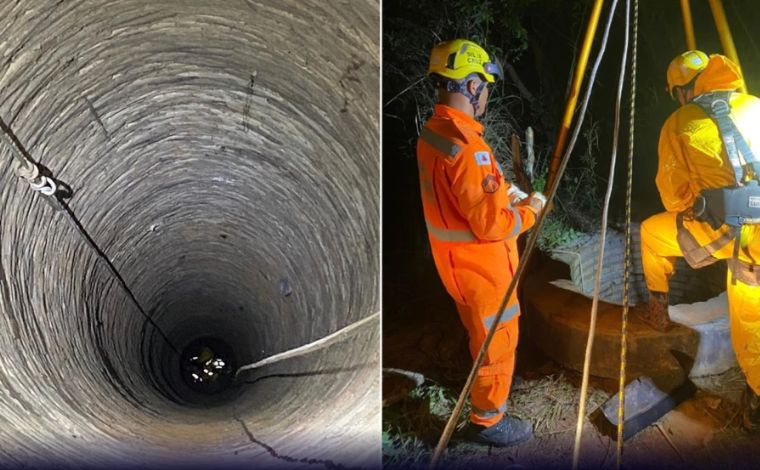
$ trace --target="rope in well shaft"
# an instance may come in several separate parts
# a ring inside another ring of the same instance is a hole
[[[341,340],[379,316],[380,312],[378,311],[339,330],[309,343],[280,353],[275,354],[259,361],[239,367],[235,374],[236,379],[241,372],[252,370],[283,361],[291,358],[305,355],[325,348]]]
[[[69,206],[55,191],[55,183],[50,183],[54,185],[52,193],[46,193],[38,190],[32,185],[37,176],[33,178],[20,174],[19,176],[27,180],[37,192],[42,192],[42,196],[59,212],[64,213],[69,222],[82,239],[105,265],[136,308],[156,330],[162,338],[176,354],[180,354],[178,348],[172,343],[164,332],[142,306],[118,270],[108,256],[98,245]],[[26,148],[15,135],[7,124],[0,117],[0,140],[24,169],[30,169],[34,168],[39,176],[39,166],[31,157]],[[47,178],[52,181],[52,178]]]
[[[633,0],[633,13],[631,69],[629,131],[627,180],[626,185],[625,230],[624,276],[623,289],[623,304],[621,324],[621,341],[618,408],[617,440],[616,447],[616,466],[618,470],[622,467],[622,462],[625,414],[624,410],[625,402],[625,390],[627,363],[627,339],[631,265],[631,215],[633,168],[635,119],[635,108],[637,69],[638,9],[638,0]],[[627,8],[630,12],[630,0],[627,0]]]
[[[607,188],[604,199],[601,226],[601,233],[596,267],[594,291],[589,324],[589,330],[585,354],[574,445],[572,466],[573,470],[577,469],[579,464],[583,427],[586,416],[587,394],[590,375],[590,368],[598,314],[598,308],[604,257],[608,221],[609,207],[613,189],[617,155],[622,93],[625,80],[625,73],[627,62],[628,29],[626,29],[624,36],[625,45],[623,49],[615,106],[615,116],[612,145],[611,161]],[[606,47],[607,37],[612,22],[608,22],[602,47]],[[614,15],[617,5],[617,0],[613,0],[610,10],[610,18]]]

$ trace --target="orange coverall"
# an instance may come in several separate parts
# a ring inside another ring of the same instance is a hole
[[[735,239],[726,225],[715,231],[706,223],[685,218],[679,223],[679,214],[691,208],[697,195],[704,189],[725,187],[735,184],[735,178],[716,123],[696,104],[687,104],[678,108],[663,125],[658,146],[659,162],[656,183],[666,212],[654,215],[643,222],[641,228],[641,242],[642,262],[646,281],[650,291],[669,292],[668,282],[674,272],[676,257],[684,257],[692,267],[697,268],[719,260],[729,259],[727,291],[732,342],[739,363],[752,389],[760,395],[760,286],[757,266],[760,261],[760,225],[743,225],[738,263],[732,261]],[[712,91],[738,89],[743,82],[739,68],[722,55],[712,55],[707,66],[696,79],[694,86],[695,96]],[[733,118],[756,158],[760,158],[760,99],[743,93],[733,93],[730,101]],[[732,274],[737,274],[736,284],[731,282]]]
[[[507,192],[509,184],[504,179],[501,169],[490,148],[482,138],[483,126],[467,114],[441,104],[435,106],[434,114],[425,124],[417,144],[419,176],[424,213],[434,260],[443,284],[456,303],[460,318],[468,332],[471,356],[476,358],[519,262],[515,238],[535,223],[535,213],[527,206],[512,207]],[[503,417],[512,380],[518,336],[519,306],[517,296],[513,294],[490,345],[471,392],[471,422],[485,426],[494,425]]]

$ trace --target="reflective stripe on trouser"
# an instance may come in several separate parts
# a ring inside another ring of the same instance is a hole
[[[760,267],[738,262],[728,259],[730,268],[727,272],[727,290],[732,343],[738,362],[754,392],[760,394],[760,286],[752,283],[760,284]],[[653,291],[668,292],[668,279],[673,275],[675,258],[683,254],[676,240],[677,233],[676,218],[673,214],[661,213],[651,217],[641,224],[641,244],[643,268],[648,288]],[[731,283],[732,272],[736,274],[737,283]],[[719,258],[727,256],[722,254]]]
[[[756,266],[751,264],[745,263],[737,259],[727,259],[728,268],[737,280],[742,282],[747,285],[752,286],[760,286],[760,266]]]
[[[696,269],[713,264],[718,260],[714,255],[716,252],[736,238],[736,229],[732,229],[726,232],[718,238],[705,246],[700,245],[694,237],[683,225],[683,213],[678,213],[676,217],[677,242],[684,258],[691,267]]]
[[[506,411],[507,405],[506,400],[502,405],[497,408],[493,409],[483,410],[471,404],[471,409],[472,415],[476,416],[479,421],[487,421],[496,420],[497,423]]]
[[[733,241],[735,236],[735,231],[730,231],[705,246],[701,246],[691,233],[684,227],[681,215],[667,212],[653,215],[641,223],[641,254],[646,283],[650,291],[663,292],[669,292],[668,282],[674,273],[676,257],[684,257],[688,264],[694,268],[704,267],[718,261],[718,257],[714,256],[716,252]]]
[[[472,410],[470,419],[473,423],[485,426],[492,426],[501,420],[505,410],[513,375],[515,362],[515,352],[518,340],[518,318],[519,308],[514,304],[506,309],[487,351],[485,359],[476,376],[470,396]],[[488,331],[486,324],[488,320],[492,323],[495,318],[495,312],[471,307],[461,304],[457,304],[460,317],[469,334],[469,347],[473,360],[478,353]]]

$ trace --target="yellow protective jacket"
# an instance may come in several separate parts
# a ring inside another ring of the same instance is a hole
[[[703,189],[731,186],[735,184],[733,170],[729,161],[716,123],[696,104],[686,104],[673,112],[662,127],[658,146],[659,162],[656,182],[664,207],[671,212],[682,212],[692,207],[695,199]],[[737,89],[744,83],[741,73],[736,65],[721,55],[712,55],[707,66],[697,78],[694,87],[695,95],[716,91]],[[760,99],[752,95],[736,92],[731,97],[732,117],[756,157],[760,160]],[[760,226],[745,225],[742,232],[742,250],[738,259],[746,263],[760,264]],[[700,245],[704,246],[718,239],[729,230],[726,225],[715,231],[708,224],[686,219],[684,225]],[[730,258],[733,250],[733,243],[728,243],[717,251],[714,256],[720,259]]]

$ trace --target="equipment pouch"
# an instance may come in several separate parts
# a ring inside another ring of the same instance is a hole
[[[697,220],[708,223],[715,231],[723,224],[736,227],[746,224],[760,224],[760,187],[756,181],[750,181],[744,186],[703,190],[695,202],[693,209],[694,216]]]

